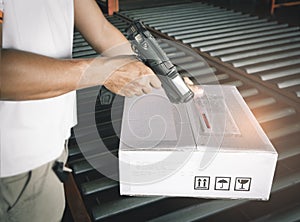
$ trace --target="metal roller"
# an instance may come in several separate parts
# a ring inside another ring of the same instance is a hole
[[[200,47],[200,50],[206,52],[206,51],[210,51],[237,46],[245,45],[254,43],[255,44],[256,43],[273,40],[298,36],[300,35],[300,32],[288,32],[286,33],[280,34],[276,34],[271,36],[267,36],[249,39],[241,40],[236,41],[227,43],[214,45],[208,46]],[[193,47],[197,47],[202,45],[200,44],[195,43],[190,45]],[[290,28],[292,30],[297,30],[300,28],[296,27]]]
[[[268,27],[273,28],[272,26],[277,24],[276,20],[272,22],[268,22],[256,23],[252,25],[248,25],[247,27],[241,26],[229,28],[221,29],[216,29],[212,31],[202,32],[196,32],[191,34],[181,35],[177,35],[173,37],[176,39],[181,40],[185,43],[190,43],[185,41],[189,41],[189,39],[196,39],[199,37],[205,37],[209,38],[209,36],[218,35],[222,35],[220,36],[227,35],[234,35],[235,32],[245,32],[249,30],[253,30],[258,29],[262,27]],[[283,27],[287,27],[289,25],[284,24],[280,25]]]
[[[229,18],[225,20],[223,19],[219,19],[212,23],[216,26],[211,26],[213,25],[204,21],[201,23],[196,24],[189,26],[182,26],[174,28],[168,28],[159,30],[164,33],[168,33],[170,35],[174,35],[174,36],[178,34],[183,33],[185,34],[192,31],[198,31],[198,29],[208,27],[206,28],[214,29],[223,28],[232,26],[232,22],[242,23],[243,24],[248,24],[242,22],[248,22],[253,21],[256,19],[248,16],[249,15],[244,15],[240,16],[236,15],[238,16],[229,17]]]
[[[249,39],[255,37],[274,34],[292,30],[291,28],[287,28],[278,30],[279,28],[286,27],[286,25],[280,25],[282,26],[277,25],[279,26],[270,26],[261,28],[251,29],[243,30],[245,31],[233,32],[225,33],[217,35],[213,35],[200,38],[194,38],[183,41],[185,43],[198,43],[197,47],[198,46],[212,45],[227,42],[231,42],[236,40]]]
[[[295,57],[297,58],[290,58],[287,60],[279,61],[275,63],[269,63],[261,65],[255,65],[246,67],[245,69],[249,74],[256,73],[268,70],[270,70],[278,68],[286,67],[288,66],[300,64],[300,57]]]
[[[294,44],[279,46],[275,46],[271,48],[256,50],[250,51],[243,53],[237,53],[226,56],[222,56],[220,57],[222,61],[226,62],[235,60],[242,59],[250,57],[263,55],[271,53],[281,52],[287,50],[293,49],[300,48],[300,42]]]
[[[287,58],[300,55],[300,50],[295,50],[293,51],[288,51],[285,53],[279,53],[266,55],[255,58],[244,59],[232,62],[233,66],[236,67],[241,67],[250,65],[257,64],[264,62],[273,61],[275,60]]]
[[[102,192],[106,190],[114,188],[118,186],[118,184],[116,181],[109,179],[105,177],[98,179],[84,183],[81,186],[81,190],[84,195],[90,195],[98,192]]]
[[[169,21],[165,23],[160,22],[159,25],[156,26],[155,22],[152,22],[151,20],[151,25],[160,30],[160,29],[167,28],[177,27],[181,25],[186,25],[186,23],[192,24],[196,24],[204,20],[207,20],[206,16],[208,16],[204,13],[201,13],[201,16],[197,16],[193,18],[187,18],[183,17],[182,19],[178,20],[177,19],[175,20]],[[228,15],[226,14],[220,14],[219,12],[209,13],[210,19],[210,21],[216,21],[223,18],[224,19],[228,18]],[[241,13],[235,13],[238,14],[243,14]]]
[[[149,197],[131,198],[129,197],[125,198],[125,196],[122,200],[112,201],[106,204],[101,206],[101,205],[92,209],[92,213],[94,221],[97,221],[102,219],[104,220],[108,217],[118,214],[125,213],[130,210],[132,210],[139,207],[154,203],[160,200],[164,199],[164,197]]]
[[[208,53],[212,56],[224,56],[229,55],[233,53],[237,53],[237,56],[239,53],[243,53],[244,51],[258,49],[266,48],[274,46],[279,46],[287,44],[294,44],[299,42],[300,41],[300,37],[292,37],[292,38],[276,40],[274,41],[269,41],[261,43],[254,43],[249,45],[237,47],[235,47],[223,50],[218,50],[210,52]]]
[[[157,21],[149,20],[149,25],[154,27],[160,30],[168,29],[177,28],[185,26],[186,23],[189,23],[190,25],[201,24],[205,23],[206,21],[213,22],[221,21],[222,20],[227,19],[238,18],[236,17],[241,16],[243,17],[242,13],[229,14],[225,11],[220,9],[219,13],[218,11],[212,13],[208,11],[200,12],[202,13],[196,12],[192,14],[195,16],[186,18],[186,16],[184,15],[171,18],[162,19]],[[210,18],[208,20],[207,18],[208,14]],[[244,15],[245,17],[248,15]],[[172,23],[169,25],[167,24]]]

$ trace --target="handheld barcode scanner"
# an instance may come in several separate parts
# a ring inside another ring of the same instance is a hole
[[[131,42],[132,48],[137,54],[139,59],[140,59],[149,67],[150,67],[159,78],[162,83],[162,86],[165,92],[169,99],[173,103],[185,103],[193,98],[194,94],[187,86],[179,74],[176,68],[172,63],[165,53],[158,44],[156,40],[146,28],[140,21],[134,21],[128,28],[126,31],[128,36],[128,38]]]

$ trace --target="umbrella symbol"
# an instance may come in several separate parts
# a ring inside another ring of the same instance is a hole
[[[222,189],[224,185],[224,183],[228,183],[228,181],[224,179],[222,179],[217,182],[220,183],[221,183],[221,187],[220,188]]]

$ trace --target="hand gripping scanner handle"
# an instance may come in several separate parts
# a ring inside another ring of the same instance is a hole
[[[169,99],[173,103],[185,103],[193,98],[194,94],[187,86],[179,74],[176,68],[172,63],[165,53],[161,48],[155,39],[142,23],[139,21],[134,21],[126,30],[128,38],[131,42],[132,48],[137,55],[147,66],[151,68],[158,77],[162,83],[162,86],[166,93]]]

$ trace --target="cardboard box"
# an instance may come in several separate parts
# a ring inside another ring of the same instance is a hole
[[[211,86],[202,86],[205,94],[195,97],[190,103],[175,105],[170,103],[162,90],[156,90],[151,94],[140,97],[126,98],[123,115],[119,153],[120,189],[121,195],[155,195],[212,198],[239,198],[268,200],[277,160],[277,153],[263,131],[236,88],[232,86],[209,85]]]

